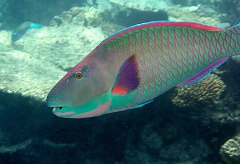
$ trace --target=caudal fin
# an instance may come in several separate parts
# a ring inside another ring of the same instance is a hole
[[[238,24],[232,27],[228,28],[226,32],[227,32],[230,40],[227,42],[230,42],[230,45],[233,49],[234,47],[234,54],[233,52],[232,56],[239,55],[240,55],[240,24]]]
[[[239,44],[240,36],[240,23],[232,27],[228,28],[228,30],[237,35],[238,39],[238,46],[240,46]]]

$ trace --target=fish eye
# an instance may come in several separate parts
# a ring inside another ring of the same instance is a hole
[[[76,80],[77,79],[81,79],[83,76],[84,75],[80,72],[76,72],[75,75]]]

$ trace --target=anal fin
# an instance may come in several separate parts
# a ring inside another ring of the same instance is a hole
[[[200,81],[201,80],[206,76],[211,73],[214,69],[218,67],[229,59],[229,57],[225,57],[223,58],[222,58],[216,61],[210,65],[205,68],[205,69],[194,75],[194,76],[187,80],[177,85],[178,86],[185,86],[193,84]]]

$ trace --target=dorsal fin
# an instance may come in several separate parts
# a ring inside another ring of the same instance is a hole
[[[110,41],[123,34],[125,34],[132,31],[140,29],[153,27],[164,26],[176,26],[181,27],[194,28],[199,30],[212,31],[220,31],[224,28],[213,26],[208,25],[194,22],[190,22],[172,21],[150,21],[152,22],[148,22],[140,24],[136,24],[136,25],[125,28],[111,35],[101,42],[101,44],[103,44]]]

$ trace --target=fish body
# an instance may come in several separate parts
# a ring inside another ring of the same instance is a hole
[[[11,41],[14,42],[20,39],[28,30],[33,28],[38,29],[42,28],[43,26],[43,25],[30,22],[25,22],[21,24],[13,31],[11,38]]]
[[[98,116],[103,114],[125,110],[140,107],[152,101],[158,96],[176,86],[190,85],[200,80],[214,69],[229,59],[229,57],[240,54],[240,26],[238,25],[227,29],[191,22],[168,22],[156,21],[136,25],[122,30],[110,36],[103,41],[88,55],[63,77],[50,92],[47,98],[47,106],[54,107],[53,113],[59,117],[72,118],[81,118]]]

